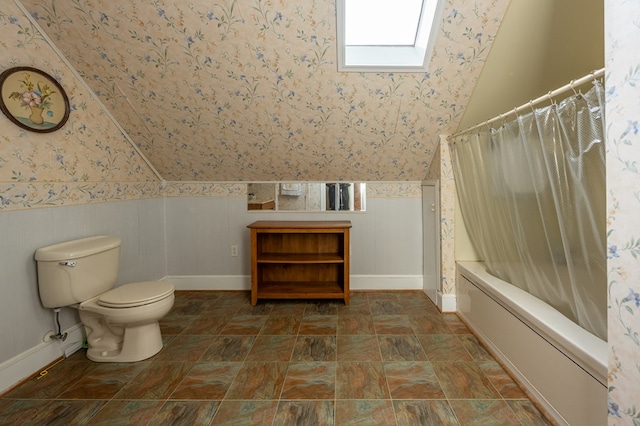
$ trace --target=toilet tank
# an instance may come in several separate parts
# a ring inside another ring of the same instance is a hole
[[[96,236],[77,240],[69,241],[38,249],[35,254],[37,265],[39,291],[42,305],[47,308],[53,308],[67,306],[79,303],[106,292],[114,286],[117,280],[121,239],[117,237],[107,236]]]

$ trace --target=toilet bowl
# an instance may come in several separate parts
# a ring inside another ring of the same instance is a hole
[[[159,320],[171,310],[174,302],[174,286],[167,282],[157,281],[148,281],[123,285],[79,304],[78,308],[81,321],[85,327],[89,347],[86,357],[97,362],[133,362],[149,358],[159,352],[163,346],[159,324]]]
[[[146,359],[161,351],[163,344],[158,321],[169,312],[174,302],[174,285],[164,281],[144,281],[114,287],[117,276],[121,241],[118,237],[99,236],[66,242],[38,249],[35,254],[38,272],[38,283],[41,302],[45,308],[71,307],[78,309],[80,318],[86,330],[88,346],[87,357],[96,362],[133,362]]]

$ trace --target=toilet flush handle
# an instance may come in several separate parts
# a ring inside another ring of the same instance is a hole
[[[59,262],[59,265],[71,267],[75,267],[76,266],[76,262],[74,261],[63,261]]]

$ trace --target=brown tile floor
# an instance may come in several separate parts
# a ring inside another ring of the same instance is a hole
[[[82,351],[52,367],[43,378],[31,380],[5,394],[0,400],[0,424],[167,425],[436,425],[544,425],[549,424],[500,366],[482,347],[457,316],[440,314],[422,292],[375,293],[353,292],[350,307],[335,301],[260,301],[252,308],[247,292],[177,292],[174,308],[161,323],[165,348],[150,360],[127,364],[105,364],[88,361]]]

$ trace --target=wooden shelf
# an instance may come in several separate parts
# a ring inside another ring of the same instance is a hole
[[[251,257],[252,305],[256,304],[259,298],[343,299],[345,304],[349,304],[349,233],[351,226],[350,221],[259,221],[247,226],[251,229]]]
[[[301,254],[283,253],[263,253],[257,260],[258,263],[344,263],[344,259],[343,256],[334,254],[326,254],[322,253],[318,254],[300,253]]]
[[[307,282],[303,288],[300,282],[262,282],[258,291],[258,298],[263,299],[298,299],[302,298],[327,299],[340,299],[344,297],[344,293],[342,284],[337,282]]]

